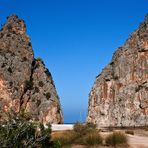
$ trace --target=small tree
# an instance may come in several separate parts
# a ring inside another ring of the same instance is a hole
[[[1,147],[5,147],[9,148],[14,147],[12,148],[25,147],[32,148],[36,147],[43,148],[54,148],[55,146],[53,141],[51,141],[51,128],[50,124],[46,125],[49,127],[47,128],[45,128],[43,124],[30,122],[28,120],[28,116],[27,116],[24,114],[9,113],[8,116],[7,121],[5,121],[1,122],[0,127],[0,143]]]

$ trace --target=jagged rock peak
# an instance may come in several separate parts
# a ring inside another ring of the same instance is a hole
[[[91,91],[89,97],[89,105],[87,121],[92,122],[97,124],[101,127],[107,127],[114,126],[112,127],[131,126],[144,126],[148,125],[148,24],[148,14],[144,21],[135,32],[132,33],[130,37],[123,46],[117,49],[113,56],[112,60],[108,66],[101,72],[97,78]]]
[[[24,22],[25,21],[21,19],[20,20],[18,16],[14,14],[15,15],[12,15],[8,17],[7,16],[7,21],[6,26],[5,24],[3,28],[5,31],[12,32],[13,32],[17,34],[25,34],[26,32],[26,26]]]
[[[32,120],[39,121],[45,123],[63,123],[63,117],[59,98],[52,78],[51,74],[45,66],[44,62],[39,58],[34,60],[34,56],[31,44],[30,39],[26,34],[26,27],[24,21],[20,19],[15,15],[11,15],[13,16],[8,17],[7,22],[3,27],[0,32],[0,111],[7,112],[13,110],[19,112],[22,110],[29,113],[32,117]],[[3,115],[0,115],[0,120],[3,120]]]

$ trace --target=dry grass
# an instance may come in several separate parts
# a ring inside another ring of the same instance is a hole
[[[97,132],[94,131],[86,134],[84,135],[80,135],[74,131],[67,131],[63,132],[57,133],[52,134],[52,140],[53,140],[60,143],[62,147],[63,146],[67,146],[65,145],[69,146],[73,144],[84,145],[92,145],[90,146],[98,145],[102,144],[103,139],[102,139],[101,135]]]
[[[62,146],[69,145],[73,144],[73,140],[74,142],[76,138],[75,132],[74,134],[74,131],[65,131],[63,132],[57,132],[53,134],[52,135],[52,140],[55,141],[59,142],[61,145]]]
[[[93,146],[102,144],[103,139],[100,134],[98,130],[97,130],[95,125],[91,124],[87,124],[85,125],[78,123],[74,126],[74,130],[70,131],[67,131],[55,133],[52,134],[52,139],[55,141],[59,142],[61,145],[62,146],[70,146],[74,144],[77,145],[82,145]]]
[[[84,135],[83,141],[84,139],[83,143],[86,145],[92,145],[90,146],[101,145],[103,143],[103,139],[99,133],[97,132],[90,132],[92,133],[88,133],[85,137]]]
[[[107,145],[110,146],[122,145],[122,144],[126,145],[127,143],[127,136],[122,132],[115,132],[113,133],[108,135],[105,140]]]

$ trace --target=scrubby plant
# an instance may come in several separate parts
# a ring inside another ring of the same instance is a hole
[[[55,145],[55,143],[51,141],[51,128],[50,124],[46,125],[49,127],[47,128],[45,128],[43,124],[36,123],[28,121],[28,115],[27,115],[24,113],[17,114],[13,112],[14,113],[12,113],[7,114],[7,118],[5,121],[1,121],[0,126],[0,143],[1,147],[6,147],[11,148],[11,147],[15,148],[22,147],[27,147],[32,148],[37,147],[44,148],[48,147],[50,148],[54,148],[57,143]]]
[[[125,134],[121,132],[115,132],[111,134],[106,137],[106,144],[110,146],[114,146],[122,144],[127,144],[127,138]]]
[[[36,63],[42,63],[42,64],[45,68],[45,65],[41,57],[37,57],[35,61],[39,61]],[[38,64],[37,68],[39,66]]]
[[[86,128],[93,129],[93,130],[97,128],[97,125],[93,123],[88,123],[90,122],[86,123]]]
[[[86,126],[85,125],[78,122],[74,125],[73,130],[75,130],[73,131],[79,135],[85,135],[86,133]]]
[[[93,146],[94,145],[98,145],[102,144],[103,140],[103,139],[100,134],[96,131],[95,131],[88,133],[85,137],[84,135],[83,142],[86,146],[87,145]]]
[[[33,81],[31,80],[26,80],[25,83],[25,90],[31,90],[33,87]]]
[[[37,61],[41,61],[43,60],[39,57],[37,57],[36,59]]]
[[[130,130],[126,130],[128,131],[125,131],[125,133],[130,135],[134,135],[134,131]]]

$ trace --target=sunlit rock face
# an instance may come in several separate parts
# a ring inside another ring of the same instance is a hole
[[[89,105],[87,121],[95,123],[101,127],[111,127],[134,126],[143,126],[148,125],[148,14],[144,21],[135,32],[131,34],[129,38],[123,46],[117,49],[113,56],[112,61],[104,69],[100,75],[96,79],[93,87],[90,93],[89,98]]]
[[[25,110],[27,112],[32,116],[32,120],[39,121],[45,123],[51,122],[49,123],[63,123],[63,118],[60,103],[52,77],[48,69],[46,69],[44,64],[41,59],[35,60],[31,44],[30,39],[26,34],[26,26],[23,20],[19,19],[15,14],[7,18],[7,22],[2,28],[0,32],[0,110],[7,112],[11,110],[18,112],[21,110]],[[2,120],[3,116],[0,117]]]

